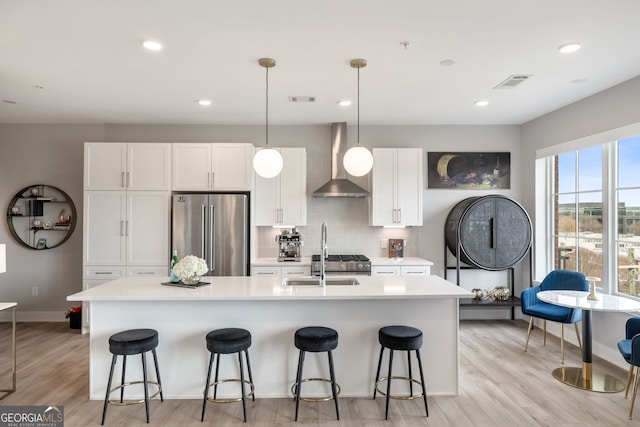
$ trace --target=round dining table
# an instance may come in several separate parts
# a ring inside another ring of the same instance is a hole
[[[626,385],[614,376],[593,370],[592,365],[592,311],[615,312],[627,312],[640,311],[640,302],[632,299],[613,295],[597,293],[595,299],[588,299],[589,291],[554,290],[552,291],[542,291],[537,294],[537,298],[544,302],[555,305],[583,310],[582,323],[583,336],[582,345],[582,367],[561,367],[554,369],[553,376],[564,383],[581,389],[599,392],[618,392],[624,390]]]

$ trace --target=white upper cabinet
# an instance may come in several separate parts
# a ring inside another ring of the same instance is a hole
[[[255,174],[255,225],[260,226],[287,225],[296,226],[306,225],[307,221],[306,169],[306,148],[287,147],[283,148],[276,148],[281,154],[283,158],[283,171],[274,178],[264,178]]]
[[[373,148],[374,164],[372,174],[372,192],[371,196],[370,223],[374,226],[419,226],[423,224],[423,153],[421,148]]]
[[[212,144],[181,143],[173,145],[173,174],[172,189],[180,191],[250,191],[252,187],[252,157],[254,148],[252,144],[236,143],[216,143]]]
[[[158,266],[167,265],[169,258],[170,194],[166,192],[87,191],[84,195],[84,213],[83,230],[84,234],[83,261],[84,265],[106,265],[110,266],[131,265],[153,265]]]
[[[171,144],[165,143],[85,143],[84,150],[84,190],[126,190],[137,191],[170,190]]]

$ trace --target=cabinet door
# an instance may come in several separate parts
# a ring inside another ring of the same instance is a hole
[[[253,266],[255,267],[251,267],[251,275],[254,276],[280,276],[281,274],[281,269],[280,267],[258,266]]]
[[[396,169],[397,149],[391,148],[373,148],[374,164],[372,174],[372,187],[370,215],[371,215],[371,225],[377,226],[392,225],[396,224],[397,211],[396,200]]]
[[[131,143],[127,145],[127,170],[126,174],[127,190],[170,190],[171,144],[159,143]]]
[[[122,143],[85,143],[84,148],[84,190],[121,190],[125,188],[126,182],[126,144]]]
[[[396,174],[397,172],[396,222],[402,225],[409,226],[421,226],[423,223],[423,170],[422,166],[423,162],[423,157],[422,149],[404,148],[399,148],[397,151]]]
[[[401,266],[401,275],[404,276],[410,276],[419,275],[421,276],[430,274],[430,267],[428,266]]]
[[[374,276],[386,275],[389,276],[397,276],[401,274],[401,271],[399,266],[372,266],[371,271],[371,275]]]
[[[173,166],[172,171],[172,190],[178,190],[207,191],[211,189],[212,173],[211,166],[212,148],[211,144],[184,144],[173,144],[172,155],[172,162]]]
[[[307,205],[306,194],[306,150],[303,148],[282,148],[281,153],[283,157],[284,166],[280,176],[280,194],[281,224],[290,225],[302,226],[307,224],[307,216],[306,209]]]
[[[279,175],[273,178],[264,178],[254,173],[255,184],[254,197],[255,206],[254,209],[255,215],[254,220],[256,226],[270,226],[280,224],[280,184],[281,176]]]
[[[125,228],[127,239],[127,265],[166,265],[169,261],[169,211],[170,195],[165,192],[127,192],[127,219]]]
[[[125,212],[125,191],[89,191],[84,193],[84,209],[83,232],[84,236],[83,249],[83,265],[111,265],[116,266],[125,264]]]
[[[231,143],[227,144],[219,143],[215,143],[212,147],[212,186],[214,191],[250,191],[252,188],[252,178],[253,174],[252,163],[253,145],[249,144]]]

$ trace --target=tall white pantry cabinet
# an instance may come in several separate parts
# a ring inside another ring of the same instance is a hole
[[[83,252],[83,290],[126,275],[133,276],[139,275],[168,276],[169,249],[171,160],[171,143],[85,143],[84,150]],[[88,309],[84,311],[85,327],[88,321]]]

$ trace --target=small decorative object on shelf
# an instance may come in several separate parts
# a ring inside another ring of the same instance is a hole
[[[71,329],[81,329],[82,320],[82,312],[81,307],[72,307],[65,312],[65,318],[69,318],[69,325]]]
[[[178,277],[183,284],[190,285],[194,285],[198,284],[202,275],[206,274],[209,270],[205,260],[192,255],[188,255],[174,265],[173,270],[174,274]]]
[[[493,289],[492,293],[494,300],[499,301],[508,301],[510,296],[510,291],[509,287],[505,286],[497,286]]]
[[[485,295],[483,290],[479,288],[475,288],[470,291],[474,294],[474,299],[478,301],[479,301],[483,300]]]

